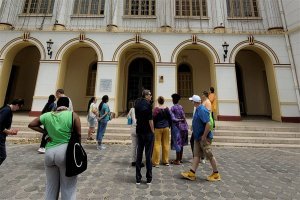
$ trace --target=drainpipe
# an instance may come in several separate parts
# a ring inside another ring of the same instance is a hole
[[[283,25],[285,38],[288,52],[289,59],[291,63],[291,67],[294,84],[297,99],[298,107],[299,111],[300,109],[300,101],[299,86],[298,79],[296,71],[294,57],[293,58],[292,48],[289,35],[288,33],[288,29],[286,21],[286,19],[283,6],[282,0],[278,0],[281,17]]]

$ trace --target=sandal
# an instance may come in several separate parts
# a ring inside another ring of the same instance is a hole
[[[95,140],[91,137],[88,137],[87,140]]]
[[[177,165],[181,165],[180,161],[176,160],[173,160],[172,159],[171,164]]]

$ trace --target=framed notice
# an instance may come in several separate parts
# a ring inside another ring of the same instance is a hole
[[[112,79],[100,79],[100,92],[111,92],[112,86]]]

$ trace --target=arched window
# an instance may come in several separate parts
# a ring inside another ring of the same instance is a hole
[[[26,0],[24,5],[23,14],[52,14],[53,10],[53,8],[55,0]]]
[[[256,0],[227,0],[227,9],[228,17],[236,18],[240,18],[240,17],[244,18],[249,17],[259,17],[258,6],[258,1]]]
[[[187,64],[181,64],[178,68],[178,94],[182,97],[190,97],[193,93],[192,78],[192,74],[190,68]]]
[[[125,15],[130,16],[155,16],[155,11],[156,7],[155,5],[156,1],[154,0],[125,0]]]
[[[105,0],[76,0],[74,1],[74,5],[73,14],[76,15],[104,15]]]
[[[189,16],[207,17],[207,4],[206,0],[176,0],[176,16],[188,17]]]
[[[89,68],[89,70],[87,82],[86,95],[89,96],[94,96],[95,88],[96,79],[97,69],[97,63],[92,64]]]

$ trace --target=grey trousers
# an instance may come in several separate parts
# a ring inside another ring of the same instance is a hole
[[[45,155],[45,162],[46,180],[46,184],[45,199],[48,200],[57,200],[59,196],[59,192],[61,189],[61,199],[64,200],[75,200],[76,198],[76,190],[77,176],[71,177],[67,177],[65,176],[66,166],[66,153],[67,145],[69,144],[63,144],[56,147],[51,148],[46,150]]]
[[[136,162],[137,156],[137,139],[136,130],[136,126],[132,126],[131,129],[131,135],[132,145],[131,143],[132,149],[132,162]]]

